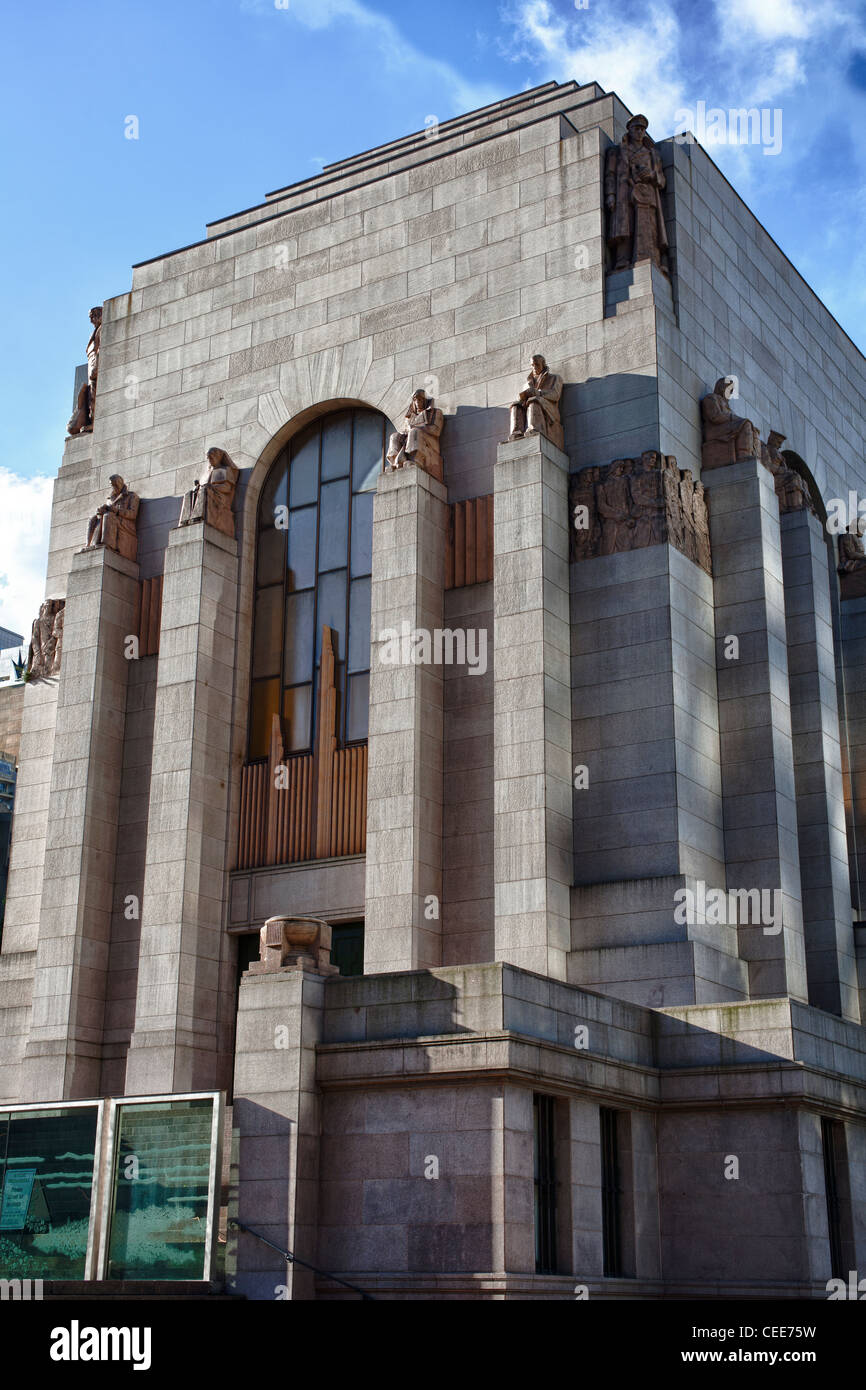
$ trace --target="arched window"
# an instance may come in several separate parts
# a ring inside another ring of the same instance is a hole
[[[336,734],[339,745],[366,740],[368,724],[373,493],[384,464],[388,423],[380,412],[360,408],[341,410],[316,421],[299,433],[275,460],[261,493],[258,516],[249,749],[250,761],[267,757],[274,713],[280,716],[285,753],[300,753],[313,748],[324,627],[332,629],[337,697]]]

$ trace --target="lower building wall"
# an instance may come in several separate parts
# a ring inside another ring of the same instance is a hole
[[[854,1050],[861,1030],[835,1018],[825,1051],[817,1040],[827,1015],[780,1000],[762,1007],[780,1027],[755,1047],[753,1006],[727,1006],[718,1043],[728,1064],[706,1066],[710,1022],[702,1008],[664,1016],[499,964],[340,980],[292,968],[242,978],[235,1093],[235,1155],[231,1215],[320,1271],[301,1271],[248,1233],[229,1243],[230,1288],[256,1299],[357,1297],[328,1274],[381,1298],[825,1298],[832,1271],[821,1123],[823,1115],[844,1129],[843,1258],[866,1266],[866,1134],[861,1053],[834,1074],[833,1049],[843,1036]],[[555,1233],[537,1273],[537,1179],[546,1175],[555,1188]],[[539,1169],[533,1095],[552,1099],[553,1171]]]

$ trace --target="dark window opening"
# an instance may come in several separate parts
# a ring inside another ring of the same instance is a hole
[[[334,924],[331,928],[332,939],[331,946],[331,964],[338,968],[342,976],[359,976],[364,974],[364,921]]]
[[[557,1273],[556,1168],[555,1098],[535,1093],[533,1097],[534,1121],[534,1192],[536,1272],[544,1274]]]
[[[849,1271],[856,1266],[845,1131],[843,1123],[827,1117],[821,1117],[821,1128],[831,1272],[833,1278],[847,1279]]]

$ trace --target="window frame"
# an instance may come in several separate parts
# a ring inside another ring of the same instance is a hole
[[[253,747],[253,715],[257,688],[278,680],[277,707],[287,758],[311,755],[316,745],[321,670],[320,649],[320,593],[323,579],[329,575],[345,575],[345,592],[336,671],[338,704],[337,739],[339,748],[366,745],[369,733],[349,739],[350,681],[356,677],[369,679],[371,666],[349,671],[350,627],[353,583],[371,579],[372,561],[368,572],[352,576],[355,499],[375,494],[375,488],[355,486],[356,441],[359,417],[376,418],[381,426],[381,462],[384,469],[390,424],[386,415],[372,407],[346,404],[315,418],[295,433],[274,458],[262,484],[256,514],[250,657],[250,688],[247,726],[246,759],[249,764],[267,759],[267,749]],[[271,528],[262,524],[262,504],[275,469],[285,472],[285,502],[288,518],[283,546],[282,577],[271,585],[259,583],[260,537]],[[287,681],[286,615],[289,597],[294,594],[313,594],[311,679]],[[344,564],[319,570],[322,534],[322,491],[344,479],[348,486]],[[256,675],[256,612],[260,594],[282,588],[279,674]],[[289,588],[288,544],[292,514],[314,508],[316,513],[315,522],[314,584],[303,589]],[[339,478],[322,478],[323,439],[328,422],[344,416],[350,417],[348,473]],[[316,438],[316,501],[291,506],[291,468],[296,455]],[[309,741],[298,747],[288,747],[285,710],[287,694],[309,688]]]

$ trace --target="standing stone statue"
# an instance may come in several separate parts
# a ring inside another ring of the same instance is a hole
[[[41,604],[38,617],[33,621],[27,667],[30,679],[44,679],[59,672],[63,629],[62,616],[65,605],[65,599],[47,599]]]
[[[89,521],[85,550],[103,546],[134,562],[137,558],[137,522],[140,500],[136,494],[130,491],[120,475],[112,475],[110,479],[111,490],[105,501]]]
[[[631,479],[631,491],[634,508],[636,512],[635,528],[632,544],[635,549],[661,543],[665,538],[665,507],[663,493],[661,467],[661,455],[653,451],[646,451],[641,455],[639,471],[635,471]]]
[[[610,467],[604,481],[599,484],[597,491],[597,504],[602,523],[602,535],[600,553],[606,555],[629,551],[632,547],[632,534],[635,524],[631,514],[632,505],[625,460],[616,460]]]
[[[607,152],[604,183],[605,203],[608,214],[608,243],[615,271],[627,269],[648,259],[667,275],[668,242],[660,192],[667,186],[661,160],[654,142],[647,134],[648,122],[644,115],[636,115],[629,121],[620,145]]]
[[[511,408],[509,441],[539,435],[545,436],[559,449],[564,449],[564,433],[561,421],[559,404],[563,388],[562,378],[550,371],[543,355],[537,354],[532,357],[526,384]]]
[[[444,467],[439,442],[444,424],[444,413],[436,407],[433,398],[429,398],[422,388],[414,393],[405,415],[402,432],[391,435],[387,454],[388,464],[386,471],[393,471],[409,465],[417,465],[440,482],[444,482]]]
[[[233,512],[233,503],[239,470],[225,450],[214,447],[207,451],[207,466],[202,476],[184,496],[179,522],[179,526],[200,522],[205,522],[234,540],[235,534],[235,520]]]
[[[70,435],[92,432],[95,413],[95,404],[97,385],[100,338],[103,309],[97,306],[90,310],[90,320],[93,325],[93,331],[87,345],[88,380],[83,384],[79,392],[76,411],[69,422],[67,428]]]
[[[716,382],[713,392],[704,397],[701,402],[701,410],[703,430],[702,469],[706,470],[725,466],[744,459],[761,456],[761,443],[758,430],[752,421],[733,415],[729,402],[735,384],[733,378],[725,377]]]

